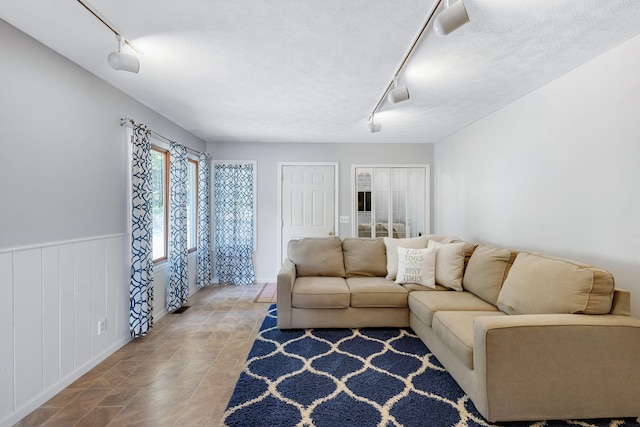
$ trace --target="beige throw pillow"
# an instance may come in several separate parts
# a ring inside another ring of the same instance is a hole
[[[387,265],[387,273],[386,278],[390,280],[395,280],[397,275],[398,263],[397,251],[398,247],[402,247],[414,249],[423,249],[427,247],[428,240],[427,236],[419,236],[421,237],[409,238],[402,238],[402,239],[386,237],[384,239],[384,243],[386,247]]]
[[[398,271],[395,283],[400,284],[416,284],[435,289],[435,272],[436,248],[426,249],[413,249],[398,247]]]
[[[462,284],[465,256],[465,242],[443,244],[430,239],[428,243],[428,248],[436,248],[436,262],[435,275],[436,283],[454,290],[459,291],[463,290]]]

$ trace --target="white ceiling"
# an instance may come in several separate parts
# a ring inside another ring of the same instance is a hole
[[[377,117],[382,122],[382,132],[369,134],[366,121],[436,1],[432,0],[195,0],[173,1],[149,0],[88,0],[89,4],[143,51],[139,75],[111,70],[105,59],[116,47],[115,36],[75,0],[1,0],[0,17],[206,141],[373,143],[433,143],[494,111],[607,50],[640,33],[640,0],[464,0],[472,23],[445,37],[436,36],[429,27],[399,79],[408,86],[412,99],[401,104],[383,105]]]

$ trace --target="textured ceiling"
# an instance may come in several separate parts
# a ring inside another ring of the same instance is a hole
[[[88,0],[89,4],[143,51],[139,75],[113,71],[106,63],[107,54],[116,49],[115,36],[75,0],[1,0],[0,17],[206,141],[297,142],[345,142],[433,143],[494,111],[607,50],[640,33],[640,0],[464,0],[472,23],[445,37],[436,36],[429,26],[399,80],[410,88],[411,100],[400,104],[383,105],[377,117],[382,124],[382,132],[370,134],[365,123],[436,1],[306,0],[191,0],[170,2],[157,0]]]

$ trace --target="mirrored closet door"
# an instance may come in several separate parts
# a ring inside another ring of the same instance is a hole
[[[415,237],[429,233],[429,210],[428,193],[429,165],[354,165],[352,172],[353,179],[354,221],[353,235],[359,237],[393,237],[398,238]]]

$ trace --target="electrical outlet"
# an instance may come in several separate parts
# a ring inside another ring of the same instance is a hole
[[[98,321],[98,335],[101,335],[105,333],[106,329],[106,319],[102,319]]]

